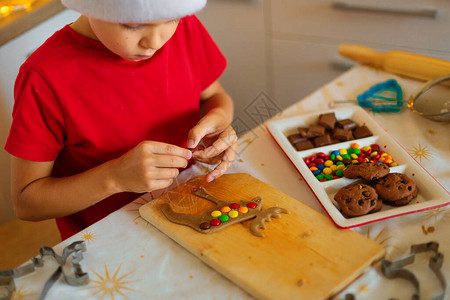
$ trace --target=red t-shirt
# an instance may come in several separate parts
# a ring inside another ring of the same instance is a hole
[[[188,132],[199,121],[199,94],[218,78],[225,69],[226,60],[199,20],[193,15],[181,19],[175,33],[169,41],[148,60],[138,62],[126,61],[110,51],[101,43],[78,34],[67,25],[57,32],[35,51],[21,67],[16,82],[12,125],[5,149],[14,156],[31,161],[55,161],[52,176],[63,177],[79,173],[122,155],[144,140],[150,140],[185,146]],[[56,220],[63,240],[135,199],[139,195],[132,193],[119,193],[77,213]]]

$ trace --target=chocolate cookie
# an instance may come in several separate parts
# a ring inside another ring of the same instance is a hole
[[[374,187],[382,201],[387,204],[394,206],[402,206],[408,204],[411,200],[417,196],[418,192],[417,186],[414,181],[404,174],[398,173],[391,173],[386,176],[378,180]]]
[[[382,199],[378,196],[378,198],[376,202],[376,204],[372,211],[369,213],[372,213],[380,211],[383,205],[383,203]]]
[[[363,162],[365,163],[355,164],[349,165],[343,172],[344,177],[353,179],[358,178],[362,178],[366,180],[373,180],[378,179],[387,175],[390,171],[389,167],[383,163],[373,162]]]
[[[382,203],[378,198],[377,191],[376,193],[375,189],[368,185],[359,183],[355,183],[346,186],[340,189],[333,198],[340,204],[342,214],[346,217],[355,217],[365,215],[372,212],[378,211],[381,209]]]

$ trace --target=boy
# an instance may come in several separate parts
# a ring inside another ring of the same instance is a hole
[[[55,218],[63,240],[133,200],[138,194],[168,187],[179,173],[178,168],[185,168],[192,157],[200,161],[218,165],[207,177],[208,182],[220,176],[231,167],[237,148],[237,137],[230,125],[233,112],[233,102],[217,81],[226,66],[225,59],[197,18],[191,15],[203,8],[207,0],[63,0],[64,5],[81,13],[80,18],[57,32],[32,54],[22,66],[16,81],[13,122],[5,148],[12,156],[12,196],[16,216],[26,220],[39,220]],[[192,152],[185,148],[195,148],[202,140],[207,148]]]

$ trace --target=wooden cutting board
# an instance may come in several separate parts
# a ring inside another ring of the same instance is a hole
[[[140,207],[141,216],[199,258],[258,299],[325,299],[337,293],[362,273],[365,268],[384,256],[384,248],[375,242],[351,230],[339,229],[325,216],[246,173],[224,175],[211,183],[206,183],[203,176],[195,178],[154,200]],[[173,209],[178,212],[200,215],[216,205],[204,199],[193,195],[189,190],[200,185],[217,198],[228,201],[250,200],[259,195],[264,201],[262,210],[275,206],[287,209],[290,213],[265,223],[264,237],[257,237],[249,231],[251,220],[229,226],[220,231],[208,234],[201,233],[189,227],[170,222],[160,210],[161,206],[169,201]]]

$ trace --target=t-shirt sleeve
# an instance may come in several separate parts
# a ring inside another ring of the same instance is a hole
[[[60,107],[51,88],[43,78],[33,69],[24,67],[20,69],[15,85],[15,90],[14,94],[15,100],[13,111],[13,119],[9,135],[5,146],[5,150],[16,157],[33,161],[54,161],[63,147],[65,133],[64,122]]]
[[[225,57],[206,29],[198,19],[194,16],[188,16],[187,20],[193,32],[193,40],[191,44],[191,52],[195,54],[195,58],[197,62],[201,76],[201,90],[204,90],[220,77],[226,68],[227,62]]]

